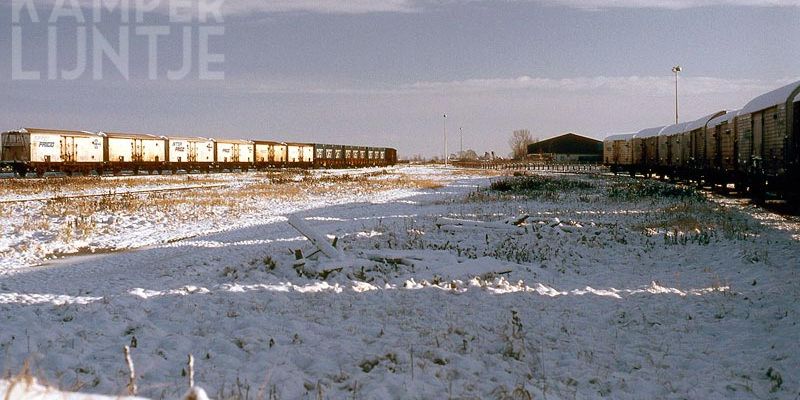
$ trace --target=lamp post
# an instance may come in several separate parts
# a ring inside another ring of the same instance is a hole
[[[674,67],[673,66],[672,71],[675,75],[675,124],[678,124],[679,120],[678,107],[678,73],[682,71],[682,67],[678,65]]]
[[[447,152],[447,140],[446,121],[447,115],[443,113],[443,128],[444,148],[444,157],[445,167],[449,166],[448,165],[448,157],[449,159]]]
[[[463,127],[461,127],[459,128],[460,134],[460,147],[459,158],[460,160],[463,159],[464,155],[463,150]]]

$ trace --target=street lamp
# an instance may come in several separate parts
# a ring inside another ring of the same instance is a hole
[[[446,121],[447,115],[443,113],[443,127],[444,147],[444,157],[445,167],[449,166],[448,165],[448,157],[449,159],[447,152],[447,140]]]
[[[675,124],[678,124],[679,119],[678,114],[678,73],[682,71],[682,67],[678,65],[674,67],[673,66],[672,71],[675,75]]]

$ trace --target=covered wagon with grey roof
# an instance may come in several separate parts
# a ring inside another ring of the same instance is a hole
[[[68,173],[78,172],[87,174],[93,170],[102,170],[104,158],[103,149],[103,135],[86,131],[31,128],[20,128],[20,129],[3,132],[0,136],[1,149],[0,160],[20,175],[24,176],[28,171],[33,171],[40,175],[50,171],[56,171]]]

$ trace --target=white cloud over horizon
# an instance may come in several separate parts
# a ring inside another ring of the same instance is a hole
[[[229,90],[241,90],[246,93],[261,94],[434,94],[452,93],[467,94],[531,91],[555,93],[594,93],[627,95],[636,94],[651,96],[672,96],[674,92],[674,78],[671,74],[665,76],[625,76],[611,77],[607,76],[566,78],[558,79],[542,77],[521,76],[514,78],[482,78],[448,81],[419,81],[408,84],[398,84],[393,86],[365,87],[337,84],[316,84],[312,82],[268,82],[254,83],[249,81],[227,86]],[[687,95],[695,95],[752,92],[766,92],[795,81],[800,81],[800,77],[771,80],[759,79],[735,79],[712,77],[679,77],[680,93]]]
[[[191,4],[196,11],[198,4],[222,4],[222,9],[225,15],[239,16],[254,13],[276,13],[299,12],[326,14],[406,13],[420,12],[433,7],[448,5],[471,3],[489,3],[491,0],[183,0],[179,2],[175,0],[12,0],[12,4],[18,5],[31,3],[51,7],[57,5],[66,9],[76,6],[87,8],[107,7],[111,5],[126,4],[128,9],[142,8],[148,11],[169,12],[170,4],[181,6],[185,3]],[[506,3],[532,3],[546,6],[563,7],[586,10],[599,10],[631,8],[678,10],[716,6],[767,7],[800,7],[800,0],[500,0]]]

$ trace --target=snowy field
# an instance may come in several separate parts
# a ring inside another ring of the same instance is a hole
[[[0,398],[25,382],[17,376],[28,365],[39,381],[63,390],[110,395],[127,394],[128,372],[122,348],[130,345],[140,397],[179,398],[187,389],[187,354],[195,357],[195,381],[214,399],[392,399],[396,398],[635,399],[796,399],[800,394],[800,284],[800,223],[735,200],[706,196],[659,182],[602,176],[556,174],[530,177],[494,177],[484,172],[408,167],[392,169],[271,176],[257,173],[211,176],[192,182],[183,177],[131,178],[131,185],[27,190],[7,188],[0,195],[1,240],[0,246],[0,364]],[[322,254],[286,221],[291,214],[337,243],[335,260]],[[183,190],[90,197],[112,190],[151,190],[158,187]],[[307,258],[296,263],[294,251],[300,249]]]

